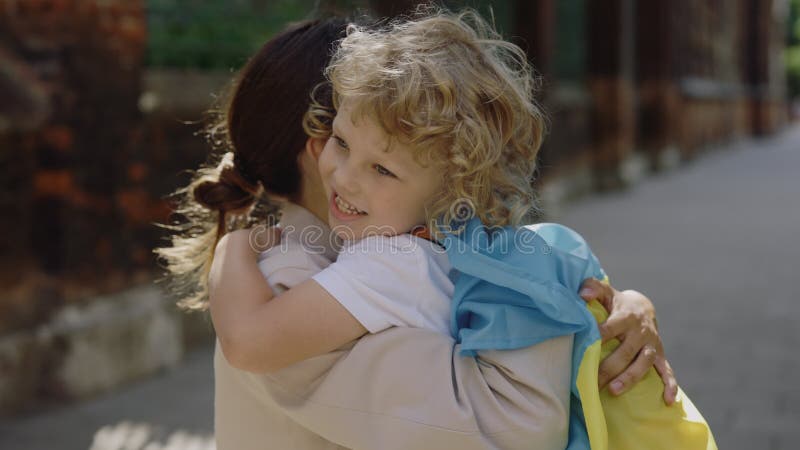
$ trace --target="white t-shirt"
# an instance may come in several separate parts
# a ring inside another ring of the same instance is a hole
[[[336,299],[371,333],[377,333],[393,326],[422,328],[448,334],[454,285],[448,276],[451,266],[444,250],[433,242],[408,234],[393,236],[371,236],[355,242],[347,242],[343,247],[336,262],[311,277]]]

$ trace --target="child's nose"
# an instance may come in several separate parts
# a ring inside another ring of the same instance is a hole
[[[341,165],[335,174],[336,185],[342,194],[354,194],[358,192],[358,180],[357,171],[353,164],[350,163],[346,163]]]

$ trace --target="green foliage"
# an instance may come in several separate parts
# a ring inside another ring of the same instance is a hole
[[[800,0],[790,0],[790,11],[787,26],[787,46],[785,50],[784,56],[787,73],[787,79],[790,99],[800,97]]]
[[[310,17],[318,2],[311,0],[146,0],[149,40],[145,64],[151,67],[222,69],[238,68],[273,34],[281,29],[288,23]]]
[[[786,29],[787,33],[787,45],[790,46],[800,45],[800,0],[790,0],[789,5],[789,12]]]
[[[507,39],[511,37],[509,34],[513,27],[513,2],[498,0],[447,0],[440,3],[452,11],[458,11],[464,8],[470,8],[475,10],[484,18],[491,23],[502,36]]]
[[[554,68],[556,77],[563,80],[577,81],[583,77],[586,71],[586,35],[585,31],[586,25],[586,6],[584,2],[572,1],[561,1],[556,3],[556,48],[554,52]]]
[[[145,63],[150,67],[217,69],[237,69],[271,36],[292,22],[315,17],[319,10],[350,14],[390,0],[146,0],[149,39]],[[496,27],[502,32],[512,30],[513,2],[494,0],[439,0],[454,10],[467,6],[474,8],[487,18],[494,16]]]
[[[800,45],[789,47],[787,47],[785,51],[785,61],[788,74],[787,78],[790,98],[795,98],[800,97]]]

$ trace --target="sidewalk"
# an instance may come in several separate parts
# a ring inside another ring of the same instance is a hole
[[[128,386],[102,397],[26,417],[0,422],[0,449],[5,450],[139,450],[213,450],[213,348],[204,348],[190,353],[178,368]]]
[[[652,298],[657,305],[660,325],[669,357],[681,384],[711,424],[721,450],[787,450],[796,448],[800,437],[800,357],[800,304],[792,297],[798,268],[800,220],[800,126],[774,137],[737,143],[702,155],[697,161],[670,172],[644,180],[631,191],[591,197],[570,206],[558,217],[550,217],[576,229],[588,239],[617,287],[638,289]],[[178,369],[91,401],[0,423],[0,449],[88,449],[95,442],[94,449],[143,448],[150,449],[211,449],[213,394],[212,349],[206,348],[192,353]],[[122,442],[151,442],[147,445],[122,447]]]
[[[800,440],[800,357],[800,303],[796,297],[800,252],[800,182],[797,175],[800,168],[800,126],[796,126],[768,139],[747,141],[701,155],[697,161],[671,172],[645,180],[630,192],[592,197],[572,206],[560,217],[552,218],[576,229],[588,239],[616,287],[636,289],[645,293],[655,302],[667,353],[679,382],[708,420],[721,450],[797,450]]]

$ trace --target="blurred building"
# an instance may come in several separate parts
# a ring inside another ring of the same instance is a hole
[[[13,410],[35,398],[84,396],[174,362],[182,350],[182,332],[179,318],[160,305],[143,312],[129,288],[151,282],[158,273],[151,251],[162,234],[152,223],[166,223],[171,209],[164,196],[188,180],[182,170],[192,168],[205,159],[207,145],[195,134],[199,127],[184,122],[201,118],[211,91],[223,85],[230,74],[159,70],[145,66],[148,43],[147,1],[139,0],[1,0],[0,7],[0,160],[2,253],[0,257],[0,410]],[[732,139],[775,132],[786,122],[787,100],[782,53],[787,2],[782,0],[515,0],[493,4],[495,21],[502,33],[527,50],[542,79],[540,98],[550,117],[550,129],[541,160],[540,186],[555,201],[596,189],[620,188],[648,173],[676,166],[708,147]],[[297,1],[303,17],[316,3],[341,8],[367,6],[379,16],[408,11],[416,2],[376,1]],[[270,2],[236,1],[270,15]],[[96,328],[110,320],[120,321],[101,333]],[[469,2],[483,12],[491,1]],[[119,317],[136,310],[135,320]],[[98,311],[96,302],[112,305]]]
[[[786,122],[786,87],[782,55],[784,33],[785,3],[756,0],[724,1],[640,1],[626,0],[567,2],[541,0],[536,2],[520,2],[513,33],[532,43],[530,53],[535,64],[545,77],[544,103],[552,113],[552,132],[544,154],[544,164],[566,169],[587,164],[593,188],[619,187],[635,176],[637,166],[650,170],[659,170],[690,158],[703,148],[735,137],[771,133]],[[532,26],[529,17],[534,17],[537,25]]]

